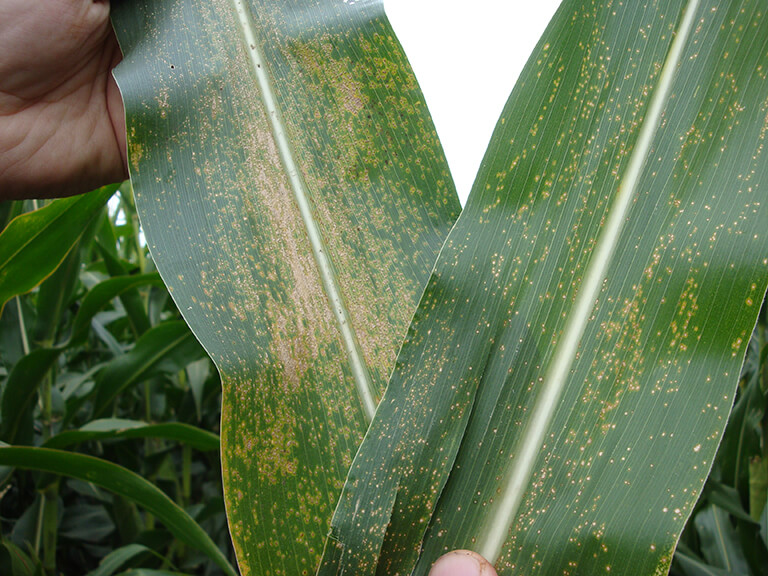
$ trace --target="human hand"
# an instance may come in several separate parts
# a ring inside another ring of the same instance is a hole
[[[0,0],[0,199],[66,196],[87,191],[108,183],[127,178],[125,159],[125,125],[123,104],[110,70],[122,59],[109,19],[109,0]]]
[[[497,576],[495,569],[481,556],[474,552],[466,550],[457,550],[444,555],[437,560],[429,572],[429,576]]]

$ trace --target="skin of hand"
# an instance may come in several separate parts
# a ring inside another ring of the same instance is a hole
[[[492,565],[487,562],[482,556],[474,552],[467,550],[457,550],[444,555],[437,560],[429,572],[429,576],[497,576],[497,573]]]
[[[109,20],[109,1],[102,0],[0,0],[0,199],[56,197],[80,193],[127,178],[124,109],[111,69],[121,60],[121,53]]]

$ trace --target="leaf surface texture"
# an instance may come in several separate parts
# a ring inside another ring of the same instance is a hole
[[[340,2],[335,0],[261,1],[116,1],[113,18],[125,57],[116,74],[126,104],[131,175],[138,209],[151,253],[181,312],[218,367],[223,381],[222,459],[230,524],[242,574],[298,574],[314,572],[344,477],[391,370],[396,353],[440,247],[460,209],[445,161],[421,93],[378,1]]]
[[[500,119],[464,212],[446,241],[412,323],[384,398],[350,471],[327,544],[321,574],[424,574],[442,553],[455,548],[472,548],[491,558],[501,574],[665,574],[680,533],[708,475],[731,405],[741,364],[768,282],[768,171],[763,149],[768,125],[768,27],[764,3],[757,1],[707,2],[596,3],[565,0],[531,58]]]

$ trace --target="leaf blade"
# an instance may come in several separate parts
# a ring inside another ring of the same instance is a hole
[[[576,295],[575,300],[544,377],[544,386],[520,441],[522,447],[516,465],[512,468],[499,499],[496,513],[500,518],[489,527],[487,533],[480,536],[483,543],[480,551],[483,556],[494,560],[499,557],[509,529],[520,507],[525,487],[533,474],[536,459],[568,380],[588,319],[597,300],[615,251],[632,202],[635,198],[643,166],[649,153],[672,87],[675,72],[681,61],[685,44],[694,24],[694,19],[698,6],[698,0],[691,0],[685,7],[681,21],[662,67],[660,77],[648,106],[649,110],[642,122],[642,126],[611,207],[607,212],[605,225],[600,234]]]
[[[29,354],[20,358],[12,370],[5,384],[0,405],[0,438],[9,443],[18,443],[17,434],[24,421],[27,421],[26,429],[31,428],[30,411],[36,397],[39,384],[64,351],[71,347],[82,344],[86,340],[93,317],[114,298],[125,292],[140,286],[158,284],[161,280],[158,274],[144,274],[135,276],[121,277],[106,280],[93,287],[85,296],[73,322],[72,331],[68,339],[57,347],[34,350]],[[25,438],[24,443],[32,440]],[[125,363],[125,359],[118,361]]]
[[[364,430],[371,402],[352,392],[366,370],[378,396],[434,258],[460,207],[420,91],[378,2],[348,3],[303,0],[294,3],[116,2],[113,17],[125,57],[116,74],[128,109],[130,165],[137,203],[152,255],[178,306],[219,369],[223,384],[223,468],[232,535],[243,569],[271,575],[314,570],[338,489]],[[269,79],[259,82],[259,66],[250,59],[259,50]],[[322,264],[318,244],[308,237],[318,233],[331,264]],[[245,30],[253,28],[255,42],[246,42],[239,10],[247,12]],[[305,188],[312,219],[299,205]],[[362,354],[364,371],[355,359],[355,339]],[[337,298],[327,277],[331,271],[340,292]],[[276,109],[282,121],[271,122],[270,111]],[[283,128],[290,151],[281,150]],[[299,174],[294,174],[287,159],[294,158]],[[147,94],[148,83],[160,98]]]
[[[445,244],[411,327],[383,401],[347,479],[328,544],[335,555],[339,541],[345,552],[320,572],[368,574],[425,573],[440,554],[455,547],[480,550],[510,469],[519,463],[525,427],[541,398],[544,380],[566,326],[622,175],[627,171],[656,82],[683,14],[683,1],[624,7],[565,1],[533,55],[502,116],[467,205]],[[536,452],[520,509],[510,526],[499,520],[506,541],[496,567],[500,573],[596,573],[606,569],[649,574],[667,569],[680,530],[700,491],[722,433],[743,354],[765,290],[768,246],[757,222],[764,219],[766,173],[760,159],[766,120],[766,77],[755,72],[765,66],[766,21],[756,2],[703,3],[700,7],[658,129],[640,175],[639,188],[597,299],[592,307],[562,398]],[[664,461],[677,472],[675,482],[647,470],[664,470]],[[752,30],[741,46],[736,27]],[[718,83],[721,74],[734,84]]]
[[[229,563],[224,555],[200,526],[162,491],[138,475],[116,464],[90,456],[43,448],[21,447],[0,447],[0,463],[15,467],[42,471],[76,478],[96,484],[137,503],[153,514],[180,540],[202,551],[213,560],[230,576],[236,576],[237,572]]]
[[[157,424],[148,424],[142,421],[118,419],[91,420],[87,425],[75,430],[68,430],[55,435],[44,443],[42,447],[54,449],[59,449],[87,441],[111,439],[159,438],[176,441],[188,444],[192,447],[202,451],[215,451],[219,449],[220,440],[218,436],[206,430],[182,423],[176,422],[169,422]]]
[[[182,320],[161,323],[147,331],[136,341],[136,345],[128,352],[116,357],[105,366],[96,377],[93,413],[94,417],[102,416],[119,394],[131,386],[143,381],[165,364],[179,370],[188,363],[202,357],[204,353],[194,336]]]
[[[56,200],[50,204],[34,212],[17,216],[0,234],[0,304],[0,310],[11,297],[29,291],[51,274],[59,265],[80,237],[88,224],[98,213],[117,188],[117,185],[110,185],[84,195]]]

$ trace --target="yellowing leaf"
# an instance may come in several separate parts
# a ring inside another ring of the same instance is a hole
[[[398,347],[440,247],[459,210],[453,185],[421,94],[379,2],[342,2],[335,0],[262,1],[144,0],[114,3],[114,22],[125,57],[116,74],[126,104],[131,174],[138,209],[151,253],[181,312],[220,370],[223,384],[222,454],[229,519],[242,574],[297,574],[314,572],[343,480],[391,370]]]

